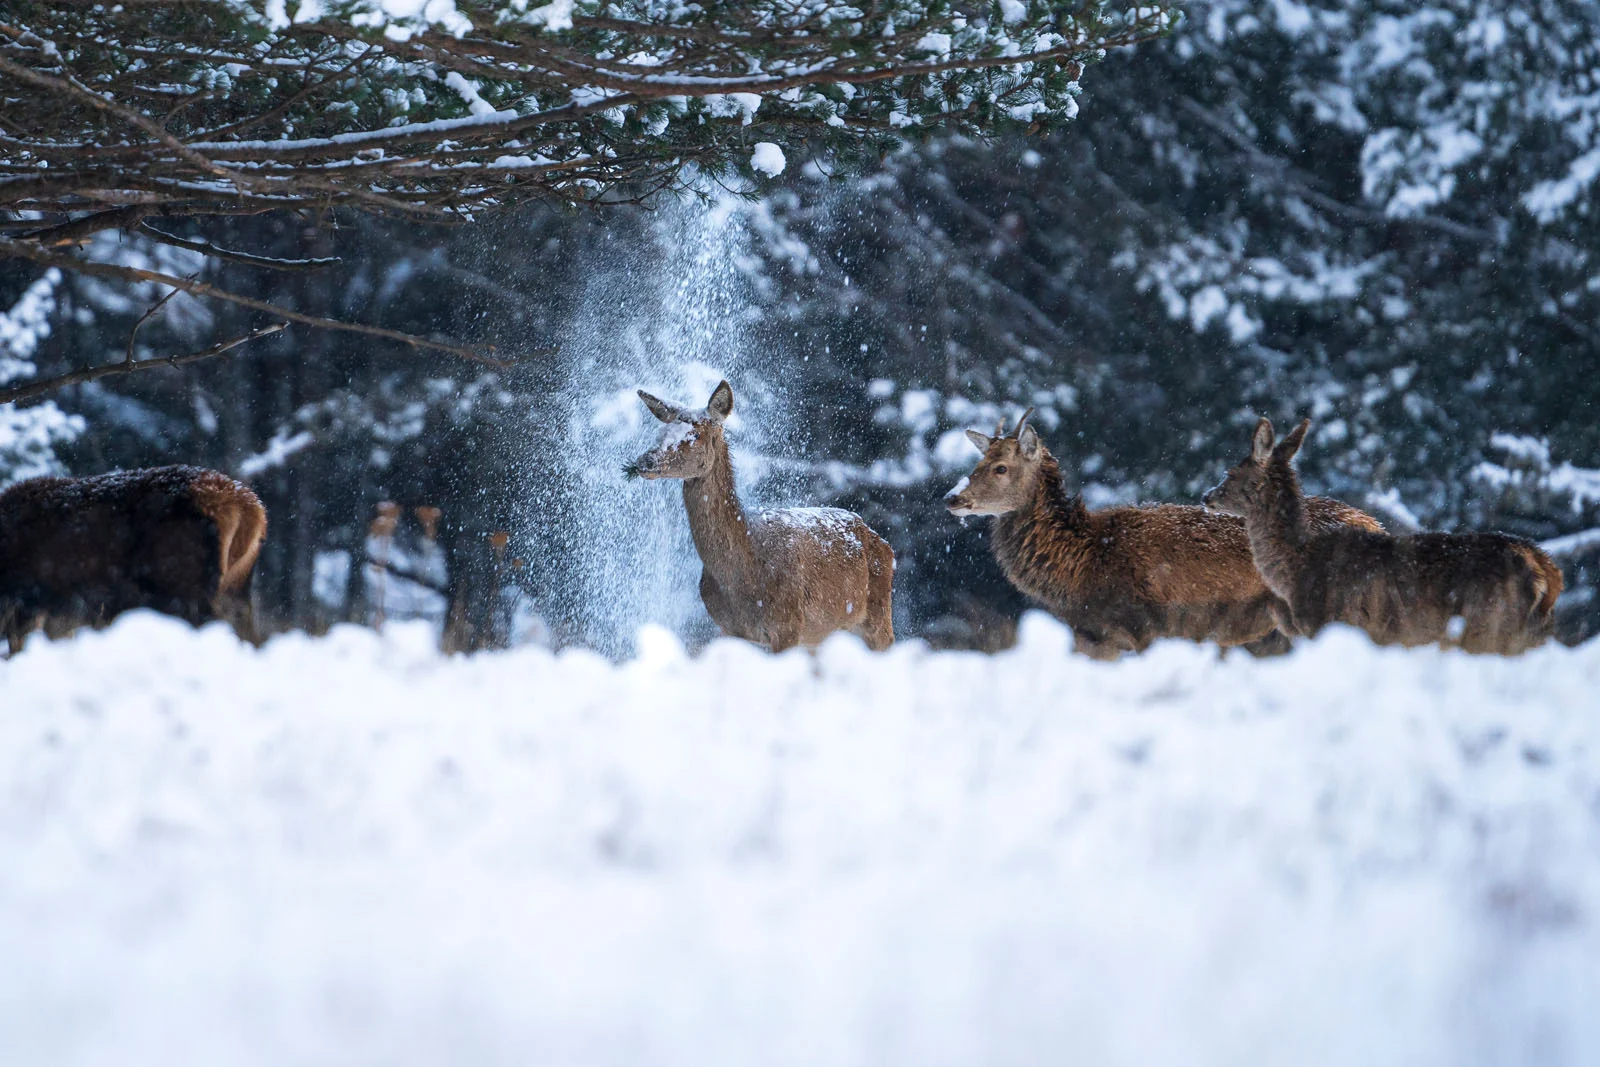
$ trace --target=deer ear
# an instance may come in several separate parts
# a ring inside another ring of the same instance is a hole
[[[1258,464],[1265,464],[1272,452],[1275,438],[1274,429],[1269,419],[1260,418],[1254,431],[1252,442],[1252,459]]]
[[[734,403],[732,390],[727,380],[722,380],[717,386],[707,404],[707,412],[715,419],[720,422],[725,420],[732,412]]]
[[[669,423],[675,420],[678,414],[678,410],[675,406],[656,397],[642,390],[638,390],[638,395],[653,415],[659,420],[665,423]]]
[[[1273,456],[1287,462],[1295,456],[1301,447],[1311,424],[1309,419],[1303,419],[1298,426],[1287,434],[1274,450]]]
[[[1017,439],[1022,456],[1029,461],[1036,459],[1041,450],[1041,441],[1037,432],[1031,425],[1024,425],[1019,432]]]
[[[966,435],[970,442],[982,452],[987,452],[993,440],[994,439],[976,430],[968,429]]]

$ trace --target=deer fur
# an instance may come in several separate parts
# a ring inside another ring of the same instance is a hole
[[[1333,621],[1358,626],[1378,644],[1413,646],[1438,644],[1477,653],[1517,654],[1546,640],[1553,629],[1553,609],[1564,583],[1559,567],[1531,541],[1498,533],[1424,533],[1402,536],[1363,530],[1318,530],[1308,519],[1307,502],[1292,463],[1311,424],[1306,419],[1276,445],[1271,422],[1261,418],[1253,434],[1251,453],[1205,498],[1208,507],[1245,518],[1255,565],[1268,585],[1287,602],[1295,629],[1311,637]]]
[[[266,530],[266,514],[254,492],[218,471],[190,466],[169,466],[78,478],[41,477],[19,482],[0,493],[0,629],[12,654],[20,650],[28,633],[40,626],[56,637],[82,625],[102,626],[124,611],[147,607],[199,624],[215,618],[225,619],[244,639],[255,640],[250,597],[251,576]]]
[[[739,500],[723,424],[733,410],[733,392],[724,380],[701,411],[687,410],[640,391],[639,396],[664,427],[660,444],[623,469],[630,477],[681,479],[684,503],[694,543],[704,566],[699,591],[709,615],[724,632],[778,652],[799,645],[814,647],[836,630],[856,633],[875,651],[893,644],[892,595],[895,559],[892,548],[855,513],[836,508],[790,508],[746,512]]]
[[[1263,582],[1254,567],[1243,521],[1209,513],[1201,507],[1166,504],[1089,510],[1080,497],[1065,494],[1059,464],[1029,424],[1030,408],[1009,435],[998,425],[994,438],[970,429],[967,436],[984,454],[974,471],[946,495],[946,506],[956,516],[993,516],[991,547],[1006,576],[1015,586],[1073,629],[1076,650],[1098,659],[1114,659],[1125,652],[1143,652],[1155,638],[1172,637],[1246,647],[1260,655],[1288,649],[1286,606]],[[1373,517],[1340,502],[1315,498],[1307,503],[1318,528],[1348,524],[1375,530],[1383,528]]]

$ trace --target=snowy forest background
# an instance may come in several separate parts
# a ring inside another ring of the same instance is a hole
[[[1078,118],[1046,136],[925,140],[865,168],[792,157],[783,175],[731,193],[709,182],[705,200],[587,211],[532,205],[468,225],[436,228],[346,212],[315,222],[275,215],[179,224],[175,231],[268,256],[339,256],[331,271],[284,274],[233,264],[206,268],[227,287],[312,313],[491,345],[518,363],[508,372],[299,326],[217,361],[68,388],[0,412],[0,485],[31,475],[192,461],[232,472],[257,489],[272,519],[256,582],[261,618],[273,630],[416,614],[442,621],[455,603],[458,648],[534,640],[623,648],[633,625],[654,616],[704,638],[678,494],[624,483],[617,469],[649,440],[635,386],[698,404],[721,373],[740,396],[735,455],[751,500],[838,504],[859,510],[898,550],[897,630],[947,646],[1002,647],[1023,605],[988,558],[983,531],[948,520],[937,499],[976,459],[960,432],[1037,404],[1044,438],[1091,503],[1197,499],[1240,452],[1256,414],[1318,421],[1301,463],[1311,487],[1371,508],[1393,528],[1497,528],[1546,540],[1600,527],[1600,7],[1590,2],[1195,0],[1169,37],[1110,54],[1086,74]],[[119,359],[158,291],[1,260],[0,386]],[[252,326],[248,311],[178,295],[137,331],[140,355],[185,352]],[[1600,536],[1560,544],[1569,582],[1560,624],[1568,641],[1600,630]],[[102,232],[89,256],[191,274],[200,257],[126,233]],[[384,500],[402,508],[393,535],[372,521]],[[434,538],[414,509],[441,510]]]

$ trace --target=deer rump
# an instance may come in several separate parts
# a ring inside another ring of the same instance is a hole
[[[265,514],[254,494],[227,476],[202,468],[174,466],[80,478],[36,478],[16,484],[0,494],[0,623],[14,652],[37,624],[56,637],[82,625],[102,626],[129,609],[148,608],[197,624],[224,617],[247,637],[250,577],[265,529]]]
[[[1022,511],[998,518],[993,541],[997,558],[1013,583],[1074,630],[1076,648],[1091,657],[1113,659],[1125,652],[1143,652],[1156,638],[1180,638],[1269,654],[1288,651],[1289,609],[1266,585],[1254,565],[1244,521],[1188,505],[1165,504],[1087,511],[1049,522]],[[1319,529],[1359,528],[1381,531],[1381,526],[1364,512],[1332,499],[1308,499],[1313,525]]]
[[[1332,622],[1344,622],[1364,629],[1375,643],[1412,647],[1442,643],[1475,653],[1517,654],[1545,641],[1553,630],[1555,602],[1564,586],[1560,570],[1534,543],[1510,535],[1491,533],[1425,533],[1398,537],[1345,530],[1319,533],[1307,541],[1292,587],[1287,591],[1295,628],[1310,637]]]

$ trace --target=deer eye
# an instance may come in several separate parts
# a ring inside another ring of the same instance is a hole
[[[1007,473],[1008,469],[1006,465],[1002,464],[994,467],[993,472],[998,475],[1002,475]]]

